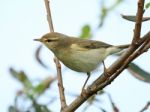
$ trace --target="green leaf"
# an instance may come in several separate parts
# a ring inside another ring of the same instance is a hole
[[[108,9],[104,6],[101,7],[101,8],[100,21],[98,27],[99,28],[103,26],[104,21],[107,16],[108,13]]]
[[[87,103],[91,104],[95,101],[99,102],[99,100],[95,97],[98,95],[102,95],[106,92],[102,90],[98,92],[97,95],[94,95],[90,97],[87,101]]]
[[[150,2],[146,4],[145,7],[147,10],[150,6]]]
[[[133,76],[141,81],[145,81],[144,82],[150,83],[150,73],[149,73],[145,71],[141,68],[135,64],[134,63],[130,63],[128,69],[128,70]]]
[[[136,16],[132,15],[125,15],[121,14],[122,18],[129,21],[136,22]],[[150,20],[150,17],[143,17],[142,20],[142,22]]]
[[[113,111],[114,112],[119,112],[119,109],[118,108],[112,99],[111,95],[108,93],[107,94],[112,107]]]
[[[107,7],[104,5],[107,3],[104,3],[108,1],[105,0],[101,0],[101,1],[100,5],[101,3],[100,8],[100,19],[99,23],[98,28],[102,27],[108,14],[116,8],[119,4],[123,2],[123,0],[116,0],[111,6]]]
[[[54,80],[56,80],[56,77],[49,77],[39,83],[34,89],[33,91],[36,95],[40,95],[46,91],[48,89],[46,88],[50,88],[49,87]]]
[[[91,96],[87,101],[87,104],[83,110],[86,111],[90,106],[94,105],[95,102],[100,103],[101,102],[97,97],[97,95],[101,95],[105,93],[106,92],[102,90],[100,91],[95,95]],[[103,109],[99,107],[98,106],[99,109],[103,110],[105,109]]]
[[[124,1],[122,0],[115,0],[117,1],[113,4],[112,5],[109,9],[109,10],[113,10],[115,8],[122,2]]]
[[[46,105],[41,105],[41,112],[52,112],[51,109],[50,111]]]
[[[91,33],[91,29],[90,25],[84,25],[82,28],[80,36],[80,38],[88,39],[89,38],[93,35]]]
[[[98,108],[103,112],[108,112],[106,110],[100,107]]]
[[[18,110],[13,106],[11,106],[7,109],[9,109],[8,112],[18,112]]]
[[[49,67],[41,60],[40,56],[42,48],[42,46],[39,46],[36,50],[35,54],[35,58],[39,64],[43,67],[47,69]]]
[[[46,105],[39,104],[36,100],[32,100],[33,105],[32,103],[32,105],[35,110],[35,112],[52,112],[51,109],[50,111]]]
[[[9,69],[11,75],[16,79],[22,83],[25,87],[25,88],[30,89],[28,88],[32,88],[32,84],[25,73],[23,72],[25,71],[19,71],[19,72],[15,70],[12,68]]]
[[[106,92],[102,90],[100,91],[95,95],[91,96],[87,101],[87,105],[85,106],[83,110],[84,110],[84,112],[91,106],[94,106],[99,109],[103,112],[107,112],[105,110],[98,105],[98,106],[94,104],[98,103],[98,104],[102,101],[98,99],[97,96],[98,95],[102,95]]]

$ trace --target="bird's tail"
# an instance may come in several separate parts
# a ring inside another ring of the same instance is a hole
[[[130,45],[131,44],[128,44],[124,45],[119,45],[107,48],[106,51],[107,49],[107,55],[113,54],[121,51],[124,49],[128,48]]]
[[[114,46],[119,48],[121,49],[124,49],[129,47],[130,45],[131,44],[128,44],[124,45],[120,45]]]

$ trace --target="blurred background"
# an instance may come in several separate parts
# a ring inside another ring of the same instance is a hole
[[[53,53],[49,51],[46,47],[38,48],[42,44],[32,40],[36,38],[39,38],[46,33],[49,32],[48,22],[47,22],[45,5],[43,0],[0,0],[0,15],[1,13],[0,22],[0,66],[0,112],[36,112],[39,110],[45,112],[58,112],[60,109],[59,94],[57,85],[57,81],[55,81],[56,73],[56,69],[53,60]],[[56,32],[60,32],[69,35],[84,38],[89,38],[96,40],[100,40],[113,45],[126,44],[131,42],[133,35],[134,23],[123,19],[120,14],[131,15],[135,15],[137,8],[137,0],[108,0],[110,1],[100,0],[52,0],[51,3],[52,15],[54,28]],[[113,112],[112,101],[121,112],[136,112],[141,110],[150,100],[150,93],[149,76],[142,75],[137,73],[139,75],[143,78],[147,78],[147,83],[134,77],[128,70],[125,70],[118,78],[113,81],[111,85],[107,86],[100,95],[98,95],[81,106],[77,110],[77,112],[82,112],[84,111],[89,112],[93,111],[96,112],[100,111]],[[75,72],[62,65],[62,71],[67,104],[71,103],[79,94],[86,78],[86,74]],[[133,62],[143,70],[145,74],[150,72],[149,67],[150,63],[149,59],[150,55],[149,50]],[[88,84],[91,84],[103,71],[103,67],[100,66],[97,70],[93,72]],[[150,22],[148,21],[143,23],[141,35],[146,34],[150,29]],[[107,68],[118,58],[115,56],[110,56],[105,61]],[[150,16],[150,10],[146,9],[144,16]],[[145,3],[149,3],[149,0],[145,0]],[[150,110],[146,111],[150,112]]]

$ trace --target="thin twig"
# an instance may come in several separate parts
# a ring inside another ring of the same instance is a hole
[[[136,21],[135,26],[133,39],[132,44],[136,44],[137,42],[140,38],[141,31],[142,21],[144,10],[144,4],[145,0],[139,0],[138,3],[138,7],[136,17]]]
[[[147,110],[150,105],[150,102],[146,102],[148,103],[143,107],[143,110],[142,108],[140,112],[145,112],[143,111]]]
[[[54,32],[54,29],[51,15],[51,10],[49,4],[49,0],[45,0],[45,5],[47,13],[47,19],[49,24],[50,32]]]
[[[62,112],[65,108],[66,107],[67,107],[65,96],[64,91],[63,83],[62,79],[61,66],[57,58],[54,58],[54,62],[56,63],[57,72],[58,84],[59,92],[60,96],[61,110]]]
[[[63,83],[61,69],[61,65],[58,59],[57,58],[56,56],[54,59],[54,61],[56,65],[57,73],[58,85],[60,97],[61,107],[61,111],[63,111],[65,107],[67,107],[65,96],[64,91]],[[54,32],[53,24],[51,14],[50,6],[49,5],[49,1],[47,0],[45,0],[45,4],[47,13],[47,18],[49,25],[49,27],[51,32]]]

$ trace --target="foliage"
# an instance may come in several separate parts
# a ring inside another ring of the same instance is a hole
[[[91,31],[91,27],[88,25],[84,25],[82,28],[80,36],[80,38],[88,39],[89,38],[92,36]]]
[[[143,81],[149,83],[150,83],[150,73],[149,73],[145,71],[137,65],[133,63],[130,63],[128,69],[128,70],[133,76],[141,81]]]
[[[146,9],[150,8],[150,2],[146,4],[145,7]]]
[[[15,104],[9,107],[9,112],[29,112],[33,111],[38,112],[51,112],[50,108],[49,110],[47,105],[38,103],[38,98],[43,95],[44,95],[45,91],[49,88],[52,83],[56,78],[54,77],[48,77],[45,79],[41,81],[36,85],[34,87],[34,82],[29,80],[28,75],[23,72],[25,71],[19,71],[19,72],[15,70],[12,68],[10,68],[10,74],[16,79],[23,85],[23,89],[22,90],[18,90],[18,92],[17,92],[15,100]],[[20,106],[21,104],[21,108]]]

